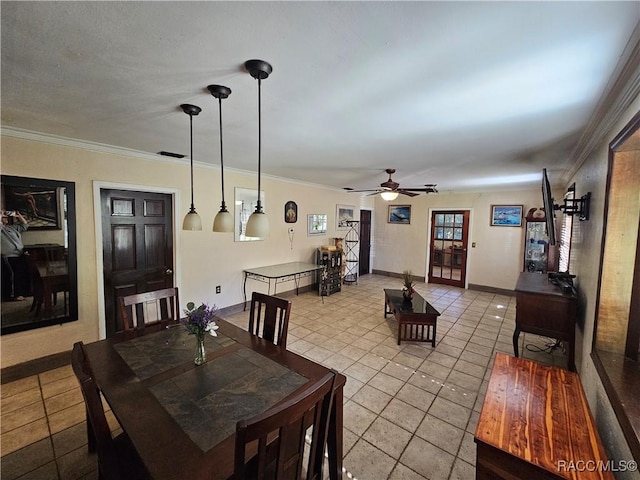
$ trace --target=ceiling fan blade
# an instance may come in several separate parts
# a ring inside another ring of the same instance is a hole
[[[438,191],[435,187],[435,185],[431,186],[428,186],[420,188],[403,188],[402,190],[414,192],[436,193],[438,193]]]
[[[397,189],[396,192],[410,197],[418,196],[418,193],[414,193],[406,190],[404,189]]]
[[[366,189],[364,190],[348,190],[348,193],[363,192],[374,192],[374,194],[385,190],[377,189]]]

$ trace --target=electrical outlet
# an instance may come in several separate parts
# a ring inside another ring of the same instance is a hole
[[[220,294],[221,292],[221,287],[219,284],[217,287],[216,285],[215,291],[216,289],[216,294]]]
[[[472,242],[472,248],[475,248],[476,246],[476,242]]]

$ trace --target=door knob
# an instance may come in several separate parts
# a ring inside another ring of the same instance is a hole
[[[168,268],[165,272],[166,275],[170,275],[173,274],[173,270]]]

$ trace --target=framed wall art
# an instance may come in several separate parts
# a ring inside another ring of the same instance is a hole
[[[3,183],[4,209],[10,211],[19,211],[28,221],[30,230],[57,230],[61,229],[59,199],[62,195],[62,188],[51,187],[31,186],[13,185],[9,183]]]
[[[493,226],[522,227],[523,205],[491,205],[491,216],[490,225]]]
[[[308,220],[308,236],[319,235],[323,235],[327,233],[327,214],[307,214]]]
[[[336,205],[336,230],[347,230],[348,228],[347,222],[355,219],[354,217],[355,207],[348,205]]]
[[[286,201],[284,208],[284,215],[285,223],[297,223],[298,208],[296,202],[292,201]]]
[[[397,224],[410,224],[411,218],[411,205],[389,205],[388,210],[388,223]]]

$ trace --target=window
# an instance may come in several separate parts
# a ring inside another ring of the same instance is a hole
[[[561,230],[559,253],[559,264],[558,271],[563,272],[569,271],[570,263],[570,254],[573,223],[573,215],[563,215]],[[575,183],[568,190],[564,196],[565,204],[574,204],[570,200],[575,200]]]

